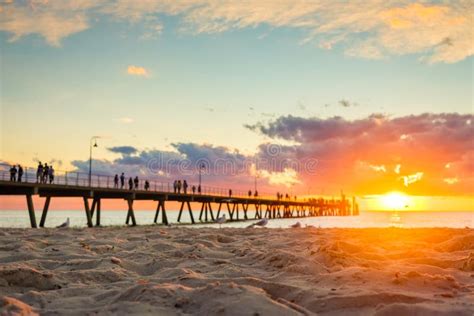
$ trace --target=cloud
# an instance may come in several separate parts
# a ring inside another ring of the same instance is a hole
[[[115,153],[117,153],[125,155],[131,155],[137,153],[138,151],[135,147],[129,146],[115,146],[117,147],[112,147],[108,148],[109,151]]]
[[[378,165],[370,165],[370,168],[377,172],[386,172],[386,169],[384,165],[376,166]]]
[[[354,102],[350,102],[349,100],[343,99],[338,102],[340,106],[346,107],[357,106],[358,104]]]
[[[72,2],[59,0],[43,1],[34,0],[23,3],[14,3],[3,5],[0,14],[0,31],[4,31],[11,34],[9,41],[13,42],[25,36],[33,34],[37,34],[43,37],[47,43],[53,46],[60,46],[61,40],[73,34],[81,32],[89,28],[89,22],[88,11],[96,6],[94,1],[76,1]]]
[[[127,68],[127,73],[130,75],[136,76],[149,77],[149,72],[143,67],[131,65],[130,64]]]
[[[201,170],[204,185],[209,187],[241,189],[246,191],[254,186],[255,176],[258,175],[258,189],[260,193],[270,192],[272,196],[275,191],[301,184],[299,177],[300,170],[292,164],[280,164],[275,160],[264,161],[263,157],[258,158],[258,172],[255,167],[256,157],[252,155],[245,155],[234,149],[222,146],[215,146],[208,144],[184,143],[172,143],[173,151],[166,151],[153,149],[149,150],[141,150],[131,146],[122,146],[112,147],[107,150],[121,155],[113,160],[93,160],[95,173],[106,175],[112,175],[124,172],[126,177],[138,175],[142,178],[164,182],[169,182],[175,179],[186,179],[190,184],[197,183],[200,166],[205,166]],[[76,160],[71,163],[79,172],[88,172],[89,164],[88,160]],[[266,152],[264,145],[261,149]]]
[[[394,169],[394,171],[396,174],[400,174],[401,166],[400,164],[397,164]]]
[[[301,182],[298,178],[298,174],[295,169],[288,168],[284,168],[282,172],[262,170],[255,171],[255,165],[253,168],[254,171],[250,173],[258,178],[267,179],[270,185],[282,185],[289,189],[292,186]]]
[[[424,173],[422,172],[418,172],[414,174],[401,177],[405,186],[408,187],[409,185],[419,181],[423,178]]]
[[[442,180],[448,184],[448,185],[452,185],[458,183],[459,181],[457,177],[453,177],[455,178],[446,178]]]
[[[474,118],[472,114],[443,113],[439,114],[426,113],[399,117],[390,117],[378,114],[374,114],[362,119],[348,120],[340,117],[320,118],[303,118],[290,115],[279,117],[266,123],[258,123],[247,127],[270,138],[271,142],[292,141],[293,145],[280,147],[279,158],[302,161],[310,158],[318,160],[316,181],[314,173],[309,174],[303,170],[298,170],[301,181],[307,185],[320,185],[337,192],[340,187],[363,194],[370,192],[376,194],[399,189],[414,194],[468,194],[474,184],[474,144],[472,140],[474,133],[474,126],[465,123]],[[461,184],[448,192],[443,179],[455,177],[456,174]],[[394,169],[394,173],[385,171]],[[400,173],[403,164],[403,174]]]
[[[441,2],[433,0],[410,2],[402,0],[339,1],[321,0],[240,1],[188,0],[184,1],[168,0],[159,0],[137,1],[133,0],[101,1],[84,0],[71,2],[58,0],[42,1],[32,1],[25,3],[18,3],[2,6],[0,30],[12,33],[11,40],[16,40],[29,34],[40,34],[52,45],[59,45],[60,40],[90,27],[89,21],[92,17],[97,18],[110,17],[133,24],[142,23],[146,30],[143,38],[151,38],[162,32],[163,27],[156,17],[161,15],[176,16],[181,22],[178,27],[181,32],[198,34],[203,33],[218,33],[236,29],[251,28],[264,25],[274,28],[293,28],[302,30],[304,37],[300,42],[304,44],[313,44],[324,49],[332,49],[339,45],[347,55],[372,59],[379,59],[397,55],[420,54],[421,60],[431,63],[443,62],[450,63],[460,61],[473,54],[472,38],[474,29],[472,15],[474,3],[469,0],[458,0]]]

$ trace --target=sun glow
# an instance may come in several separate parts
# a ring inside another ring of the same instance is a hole
[[[390,192],[380,197],[380,203],[383,208],[389,210],[401,210],[410,207],[410,197],[402,193],[398,192]]]

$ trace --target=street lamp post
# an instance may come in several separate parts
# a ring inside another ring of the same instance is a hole
[[[257,192],[257,186],[258,170],[258,159],[256,156],[255,163],[255,174],[254,185],[254,189],[255,191],[253,192]]]
[[[90,151],[89,168],[89,175],[88,179],[89,187],[91,187],[92,171],[92,151],[93,147],[98,147],[97,142],[98,136],[92,136],[90,140]]]
[[[205,165],[202,163],[201,165],[200,163],[199,170],[199,189],[202,189],[201,185],[202,179],[202,170],[205,169]]]

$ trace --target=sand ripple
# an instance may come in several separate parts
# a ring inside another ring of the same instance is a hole
[[[169,228],[149,227],[56,230],[52,229],[31,230],[5,229],[0,235],[0,315],[58,315],[111,314],[157,315],[209,314],[230,315],[311,315],[315,314],[340,315],[472,315],[474,311],[474,231],[470,229],[329,229],[303,228],[293,229]]]

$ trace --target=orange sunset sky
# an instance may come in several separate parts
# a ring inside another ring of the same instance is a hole
[[[58,176],[66,172],[88,173],[90,138],[96,135],[98,147],[93,149],[93,173],[112,176],[124,172],[126,176],[168,183],[176,179],[186,179],[191,184],[197,184],[199,166],[203,165],[203,185],[245,191],[257,187],[262,194],[274,196],[277,191],[302,196],[339,196],[341,191],[350,196],[357,195],[363,209],[391,209],[399,203],[402,210],[473,210],[474,167],[473,62],[473,1],[352,1],[346,2],[315,0],[247,1],[153,1],[109,0],[97,1],[25,0],[20,1],[0,1],[0,60],[1,64],[0,123],[0,164],[5,172],[15,163],[34,168],[39,161],[54,165]],[[1,197],[0,209],[25,209],[24,198]],[[80,207],[80,201],[57,200],[51,207],[62,209]],[[105,208],[125,208],[120,202],[109,202]],[[387,200],[386,193],[399,192],[397,201]]]

